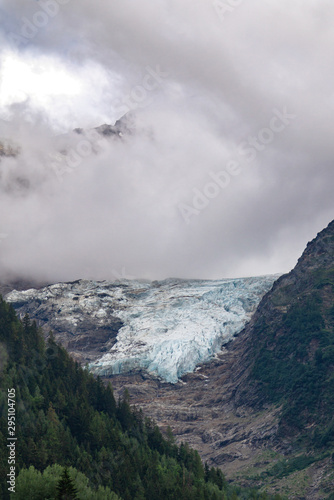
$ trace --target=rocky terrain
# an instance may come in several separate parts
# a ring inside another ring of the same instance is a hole
[[[238,396],[249,375],[249,367],[246,360],[249,340],[244,330],[237,339],[229,344],[214,360],[199,367],[195,373],[185,375],[178,384],[167,384],[144,374],[116,376],[105,380],[111,381],[116,395],[122,395],[126,389],[130,396],[130,402],[142,408],[145,414],[157,421],[161,429],[166,432],[169,426],[176,437],[177,443],[186,442],[199,451],[202,459],[211,465],[220,467],[229,480],[238,484],[261,487],[267,491],[284,495],[291,499],[304,498],[309,500],[326,498],[334,486],[333,464],[329,456],[304,469],[283,477],[267,476],[267,472],[274,467],[292,459],[302,453],[294,444],[291,439],[281,439],[277,435],[281,410],[281,406],[268,404],[261,408],[256,406],[257,401],[249,392],[249,400],[238,403]],[[324,487],[328,492],[323,492]]]

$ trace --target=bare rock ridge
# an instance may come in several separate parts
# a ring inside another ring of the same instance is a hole
[[[54,135],[50,132],[49,136],[45,138],[37,149],[32,149],[28,139],[23,137],[15,138],[15,142],[6,138],[3,131],[0,137],[0,175],[2,191],[24,197],[40,189],[42,185],[53,187],[82,162],[87,157],[87,151],[96,156],[108,149],[113,141],[120,141],[131,135],[134,125],[132,114],[127,114],[116,121],[114,125],[107,124],[91,129],[77,128],[71,131],[58,135]],[[31,167],[35,163],[35,168]]]
[[[119,139],[126,135],[130,135],[134,128],[134,120],[131,113],[128,113],[116,121],[114,125],[108,124],[103,124],[92,129],[76,128],[72,131],[58,135],[52,138],[51,142],[53,145],[54,151],[50,150],[49,155],[44,158],[45,165],[46,165],[59,154],[63,156],[65,160],[69,154],[69,150],[85,137],[93,143],[93,151],[94,149],[94,143],[97,139],[98,135],[105,139]],[[0,164],[2,158],[14,158],[25,152],[24,151],[20,144],[14,142],[3,137],[0,137]]]
[[[11,142],[5,141],[0,141],[0,160],[1,162],[1,157],[14,157],[18,155],[20,150],[17,146],[12,144]]]

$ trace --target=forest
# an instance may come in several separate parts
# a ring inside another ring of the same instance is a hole
[[[135,500],[193,500],[280,499],[254,490],[248,490],[230,485],[220,470],[202,463],[199,454],[185,443],[177,445],[171,431],[164,436],[152,420],[145,417],[140,409],[130,406],[127,394],[121,399],[115,400],[111,385],[106,386],[71,358],[63,347],[57,344],[51,332],[46,336],[27,315],[23,319],[18,318],[13,308],[0,298],[0,382],[1,386],[0,405],[0,495],[2,499],[12,498],[18,500],[60,499]],[[8,434],[10,430],[16,436],[14,465],[9,464]],[[10,467],[15,467],[15,493],[9,491]]]
[[[252,376],[259,384],[259,394],[262,401],[273,402],[282,406],[282,413],[279,425],[279,436],[284,437],[296,437],[302,445],[319,453],[330,453],[334,447],[334,404],[333,381],[334,357],[334,267],[321,267],[304,273],[295,286],[289,285],[277,288],[271,295],[271,303],[274,307],[272,313],[259,315],[254,324],[254,341],[250,354],[253,358]],[[276,307],[283,308],[285,312],[277,319]]]

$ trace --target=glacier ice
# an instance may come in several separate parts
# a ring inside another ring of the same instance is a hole
[[[150,281],[122,280],[117,282],[80,280],[70,283],[61,283],[49,286],[40,290],[14,291],[7,295],[5,299],[17,307],[29,302],[45,303],[56,300],[59,306],[50,309],[56,320],[61,320],[72,328],[80,326],[81,316],[88,313],[97,326],[106,325],[110,315],[120,318],[124,326],[118,331],[117,340],[107,353],[89,365],[91,371],[102,376],[125,373],[142,368],[168,382],[175,383],[183,374],[193,371],[199,363],[207,361],[215,354],[221,350],[222,345],[232,339],[234,335],[240,332],[255,310],[262,297],[271,287],[278,275],[270,275],[260,277],[214,280],[193,280],[171,279],[160,281]]]

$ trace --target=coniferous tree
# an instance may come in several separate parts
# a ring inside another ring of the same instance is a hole
[[[65,467],[62,474],[61,478],[58,483],[57,488],[57,500],[74,500],[78,499],[77,490],[73,481],[69,475],[67,467]]]

